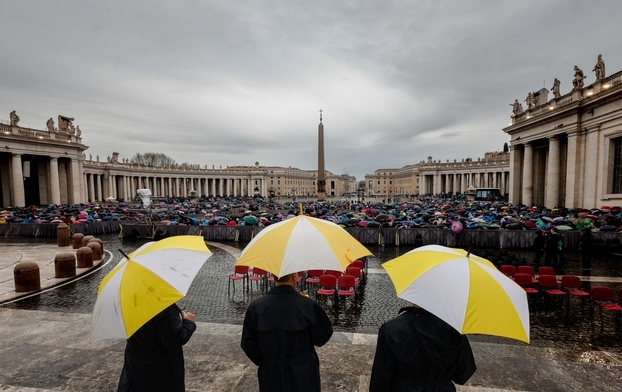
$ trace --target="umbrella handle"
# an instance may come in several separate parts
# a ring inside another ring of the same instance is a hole
[[[128,261],[130,258],[123,250],[119,249],[118,250]]]

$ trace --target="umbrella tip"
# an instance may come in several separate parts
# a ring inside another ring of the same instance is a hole
[[[472,250],[472,246],[469,246],[466,256],[468,258],[469,258]]]

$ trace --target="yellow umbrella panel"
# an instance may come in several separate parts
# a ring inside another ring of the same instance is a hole
[[[93,312],[91,341],[107,338],[128,338],[145,323],[167,307],[184,297],[192,281],[204,263],[212,255],[201,236],[175,236],[156,242],[147,243],[129,255],[129,259],[124,259],[110,272],[103,279],[98,290],[98,296]]]
[[[394,285],[398,296],[427,310],[439,317],[463,334],[485,334],[512,338],[529,343],[529,312],[526,294],[524,290],[501,272],[488,260],[472,255],[461,249],[455,249],[437,245],[428,245],[416,249],[383,264]]]
[[[262,230],[243,250],[239,259],[235,264],[261,268],[278,276],[310,269],[337,270],[344,271],[347,266],[355,260],[373,254],[341,227],[331,222],[325,220],[299,215],[299,216],[271,225]]]

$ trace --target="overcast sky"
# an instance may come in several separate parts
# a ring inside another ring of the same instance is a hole
[[[593,67],[602,52],[608,75],[622,70],[622,0],[588,2],[571,0],[507,1],[499,0],[409,1],[190,1],[118,0],[94,1],[4,0],[0,16],[0,119],[7,121],[11,110],[17,110],[21,126],[45,130],[46,119],[62,115],[74,117],[90,154],[104,159],[116,150],[122,159],[146,152],[163,152],[179,163],[222,166],[245,165],[290,166],[308,170],[317,170],[317,134],[319,110],[323,109],[326,169],[337,174],[347,173],[360,179],[379,168],[399,168],[431,157],[443,160],[482,157],[486,151],[499,151],[510,138],[501,130],[510,124],[511,102],[543,87],[550,90],[555,77],[560,78],[562,95],[571,90],[575,64],[585,71],[587,85],[594,81]]]

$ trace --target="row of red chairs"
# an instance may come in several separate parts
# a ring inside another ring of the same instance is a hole
[[[533,274],[533,267],[529,266],[519,266],[516,272],[511,276],[518,285],[522,287],[528,295],[539,295],[543,294],[565,300],[566,306],[566,317],[569,318],[570,314],[570,297],[580,298],[582,310],[586,299],[590,299],[590,320],[593,325],[595,309],[599,308],[599,313],[602,332],[604,327],[603,318],[603,311],[613,312],[616,332],[620,330],[620,320],[622,316],[622,287],[617,289],[617,300],[616,297],[616,290],[610,287],[600,286],[594,286],[588,291],[584,290],[582,281],[580,277],[575,275],[563,275],[559,280],[555,274],[554,267],[540,267],[538,271],[539,275],[536,279]],[[503,273],[509,276],[507,272],[511,272],[511,268],[504,268]],[[521,267],[529,267],[524,269],[521,273]]]
[[[320,277],[325,274],[334,276],[337,281],[343,275],[352,276],[357,287],[363,280],[363,271],[364,263],[360,260],[356,260],[349,265],[344,274],[340,271],[320,270],[299,271],[298,281],[301,285],[301,290],[308,290],[311,285],[316,285],[320,284]],[[249,291],[253,282],[257,283],[258,288],[261,283],[265,292],[268,285],[274,281],[274,276],[266,271],[257,267],[239,266],[235,266],[233,274],[229,275],[228,280],[228,293],[230,294],[232,284],[235,295],[235,282],[241,281],[243,285],[243,292]],[[349,280],[345,280],[343,285],[336,285],[344,288]]]

